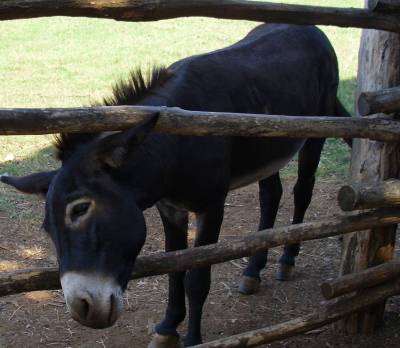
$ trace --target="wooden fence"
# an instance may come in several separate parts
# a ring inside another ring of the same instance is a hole
[[[197,16],[299,24],[318,24],[376,29],[363,31],[360,51],[358,116],[374,114],[374,117],[353,118],[256,115],[189,111],[176,108],[131,106],[57,109],[0,109],[0,135],[70,132],[117,130],[129,128],[156,112],[160,113],[160,120],[155,131],[186,135],[222,135],[280,137],[337,137],[356,138],[352,155],[352,184],[343,187],[339,194],[339,203],[344,211],[373,209],[322,222],[307,223],[255,232],[232,244],[222,243],[181,251],[138,257],[132,278],[162,274],[249,256],[267,248],[285,244],[345,234],[344,242],[341,277],[322,284],[321,291],[328,301],[317,307],[313,313],[284,323],[199,345],[203,348],[252,347],[305,332],[341,319],[337,328],[348,333],[371,332],[381,320],[385,301],[388,297],[400,294],[400,280],[399,261],[392,261],[396,226],[400,221],[400,143],[400,124],[395,115],[381,115],[400,111],[400,10],[400,0],[368,0],[365,9],[351,9],[279,4],[263,2],[224,0],[135,0],[95,1],[9,0],[0,2],[0,20],[64,15],[104,18],[126,21],[149,21],[187,16]],[[0,296],[29,291],[55,289],[60,287],[57,268],[24,270],[0,274]]]

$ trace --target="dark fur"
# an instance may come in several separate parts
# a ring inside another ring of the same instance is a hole
[[[163,222],[166,238],[166,251],[187,248],[188,210],[196,213],[198,231],[195,242],[196,246],[217,242],[223,215],[224,203],[228,190],[259,180],[260,194],[260,218],[259,229],[273,227],[282,191],[278,170],[299,151],[298,180],[294,188],[295,206],[293,223],[300,223],[311,200],[316,171],[324,139],[225,137],[201,137],[148,134],[156,122],[156,115],[153,120],[136,128],[101,138],[97,134],[61,135],[56,142],[62,167],[57,174],[45,173],[45,183],[53,176],[47,196],[46,227],[56,246],[61,274],[71,271],[80,272],[99,272],[113,276],[125,289],[137,255],[143,246],[146,233],[142,211],[156,203]],[[104,100],[104,105],[134,104],[176,106],[190,110],[262,113],[289,115],[326,115],[349,116],[337,99],[338,74],[336,56],[327,38],[317,28],[285,25],[262,25],[253,30],[247,37],[233,46],[207,54],[192,57],[179,61],[167,69],[155,69],[147,82],[140,72],[135,72],[127,82],[121,82],[115,87],[113,96]],[[202,308],[210,287],[210,266],[170,275],[169,302],[165,317],[155,330],[161,335],[177,335],[176,329],[186,315],[185,291],[189,301],[189,325],[186,346],[201,343],[201,322]],[[96,208],[85,229],[71,232],[64,222],[66,203],[82,196],[89,197],[96,202]],[[256,280],[267,261],[266,252],[252,257],[244,274]],[[280,263],[293,267],[300,245],[290,245],[286,247]],[[11,184],[18,187],[18,180],[13,179]],[[26,179],[21,186],[27,191]]]

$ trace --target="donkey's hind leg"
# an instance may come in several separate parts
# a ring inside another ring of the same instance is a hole
[[[178,326],[184,319],[186,314],[184,280],[186,271],[169,274],[169,290],[167,310],[164,318],[156,327],[156,332],[148,348],[175,348],[182,347],[178,334],[176,330]],[[161,201],[157,205],[164,226],[165,234],[165,247],[166,251],[173,251],[187,248],[188,212],[177,208],[171,205],[167,202]]]
[[[279,172],[259,182],[260,219],[258,230],[261,230],[273,227],[276,217],[282,193],[282,186],[279,174]],[[268,250],[267,250],[251,257],[239,284],[239,292],[247,295],[255,293],[258,291],[261,279],[260,276],[260,272],[265,266],[267,262]]]
[[[305,213],[311,201],[315,180],[315,174],[317,170],[320,159],[321,152],[325,141],[325,139],[308,139],[299,154],[298,165],[298,178],[294,188],[294,200],[295,206],[292,224],[298,224],[303,222]],[[279,280],[289,280],[294,270],[295,263],[295,259],[298,255],[300,250],[300,243],[285,245],[283,254],[280,260],[280,268],[276,278]]]

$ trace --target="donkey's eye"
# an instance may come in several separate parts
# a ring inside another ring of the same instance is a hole
[[[86,202],[82,203],[79,203],[74,205],[72,208],[70,217],[72,222],[74,222],[80,217],[81,217],[87,213],[91,204],[90,202]]]
[[[86,198],[82,198],[68,204],[66,208],[65,221],[66,225],[73,228],[79,227],[81,224],[89,218],[94,207],[94,201],[90,199]]]

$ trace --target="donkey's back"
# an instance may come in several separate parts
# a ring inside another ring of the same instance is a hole
[[[270,25],[265,24],[256,28],[242,40],[232,46],[209,53],[190,57],[173,64],[169,69],[173,76],[162,89],[169,97],[166,105],[179,107],[190,110],[223,111],[228,112],[291,115],[334,115],[337,102],[338,71],[336,55],[326,36],[314,26]],[[191,155],[182,157],[189,161],[189,157],[196,158],[194,166],[199,166],[194,172],[199,172],[208,165],[210,151],[204,151],[205,147],[212,149],[214,162],[221,153],[220,162],[230,161],[229,168],[222,168],[225,173],[229,171],[229,188],[236,188],[268,177],[278,172],[304,145],[305,139],[237,137],[223,139],[210,137],[194,140],[189,137],[184,140],[188,144],[181,150]],[[220,175],[208,170],[210,177],[220,176],[222,165],[214,170]],[[209,186],[212,193],[215,188]],[[203,193],[205,189],[199,184]],[[227,152],[231,154],[228,159]]]
[[[190,57],[173,64],[170,68],[176,76],[174,83],[177,89],[179,85],[192,86],[182,94],[182,99],[173,101],[182,107],[186,106],[190,109],[217,111],[268,113],[287,115],[319,115],[333,112],[338,84],[338,75],[336,55],[326,36],[315,26],[273,25],[264,24],[251,31],[245,38],[232,46],[209,53]],[[328,97],[330,105],[325,105]]]

